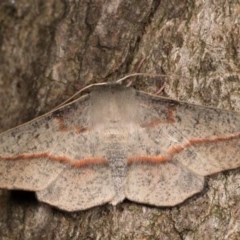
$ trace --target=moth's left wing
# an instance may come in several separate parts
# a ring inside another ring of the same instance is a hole
[[[115,193],[112,183],[111,173],[106,159],[104,159],[103,152],[99,152],[95,147],[96,141],[92,133],[92,126],[89,125],[89,94],[74,102],[25,124],[0,134],[0,188],[11,189],[18,189],[36,191],[38,198],[42,201],[62,209],[70,211],[85,209],[108,202],[112,199]]]
[[[143,202],[160,206],[171,206],[179,203],[201,190],[204,184],[204,176],[225,170],[240,167],[240,113],[223,111],[179,102],[142,93],[137,93],[136,97],[139,104],[138,110],[139,114],[138,130],[139,134],[138,152],[133,156],[128,159],[129,168],[126,186],[126,194],[128,198],[134,201]]]

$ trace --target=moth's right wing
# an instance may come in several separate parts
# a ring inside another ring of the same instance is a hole
[[[142,93],[137,93],[136,97],[139,104],[139,117],[140,121],[138,129],[139,135],[138,148],[138,152],[133,156],[128,159],[129,167],[126,190],[127,198],[134,201],[142,202],[159,206],[172,206],[182,202],[187,198],[202,190],[204,183],[204,176],[229,169],[240,167],[240,114],[203,107],[157,97]]]

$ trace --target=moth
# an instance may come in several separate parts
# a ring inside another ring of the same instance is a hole
[[[108,85],[99,87],[78,99],[27,123],[0,134],[0,189],[18,189],[36,192],[37,198],[41,201],[66,211],[77,211],[108,203],[115,205],[121,202],[126,198],[132,201],[157,206],[173,206],[178,204],[202,190],[204,186],[204,177],[222,171],[240,167],[240,113],[231,112],[208,108],[176,101],[161,97],[155,96],[118,85]]]

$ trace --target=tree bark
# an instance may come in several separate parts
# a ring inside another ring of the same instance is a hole
[[[156,92],[164,85],[161,94],[179,100],[225,109],[240,111],[240,81],[239,77],[240,61],[240,14],[239,0],[200,1],[174,0],[139,0],[135,1],[121,0],[68,1],[64,0],[33,1],[23,0],[0,0],[0,131],[6,130],[50,110],[77,91],[88,84],[99,82],[111,82],[129,73],[140,72],[155,74],[166,74],[166,77],[139,77],[131,80],[132,87],[150,92]],[[117,206],[105,205],[74,213],[67,213],[38,202],[30,193],[14,193],[4,190],[0,191],[0,239],[117,239],[159,239],[163,240],[196,239],[228,239],[235,240],[240,239],[240,168],[212,176],[207,179],[204,191],[175,207],[167,208],[152,207],[127,201]]]

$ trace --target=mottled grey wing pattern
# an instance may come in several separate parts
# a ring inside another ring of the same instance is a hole
[[[90,107],[89,94],[76,101],[57,110],[18,127],[10,130],[0,135],[0,187],[10,189],[20,189],[36,191],[38,199],[60,208],[70,211],[84,209],[110,201],[114,195],[114,191],[110,171],[107,162],[99,148],[93,148],[97,144],[91,130],[92,126],[89,123],[89,105]]]
[[[126,188],[126,197],[133,201],[156,205],[157,206],[172,206],[182,202],[187,198],[202,190],[204,182],[204,176],[228,169],[240,167],[240,114],[197,106],[157,97],[142,93],[137,93],[137,101],[139,104],[140,137],[139,145],[139,149],[142,149],[141,154],[137,154],[128,159],[128,163],[129,167]],[[146,154],[142,154],[144,148]]]
[[[0,188],[15,189],[21,189],[35,191],[39,200],[68,211],[85,209],[108,202],[116,204],[127,198],[133,201],[160,206],[172,206],[182,202],[187,198],[202,190],[204,183],[204,176],[228,169],[240,167],[240,158],[239,154],[240,142],[240,114],[201,107],[157,97],[115,85],[100,88],[83,97],[52,112],[23,125],[0,134]]]

